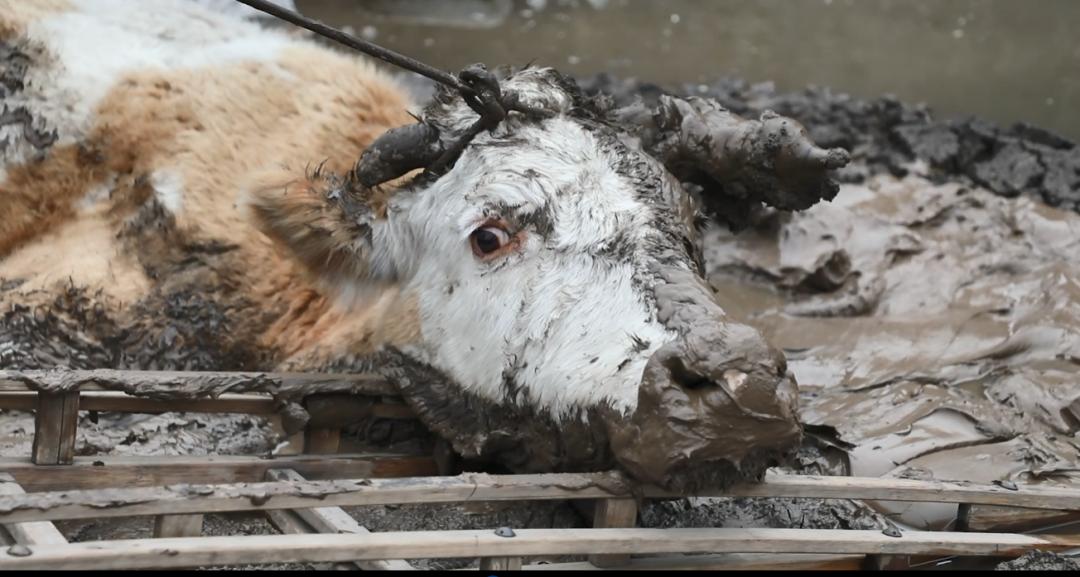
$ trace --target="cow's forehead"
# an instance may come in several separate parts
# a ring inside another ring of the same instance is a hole
[[[668,209],[647,201],[654,196],[636,189],[641,183],[623,172],[624,155],[634,153],[618,147],[570,118],[556,117],[539,122],[504,127],[505,133],[481,136],[460,161],[454,172],[463,186],[463,201],[475,210],[513,219],[528,225],[554,248],[602,249],[615,237],[624,237],[619,243],[643,235],[653,220],[654,211]]]
[[[694,223],[698,213],[694,201],[659,161],[645,153],[633,136],[605,120],[607,114],[556,71],[549,69],[525,69],[501,81],[502,90],[531,107],[547,111],[551,116],[538,120],[512,114],[491,132],[483,132],[473,140],[448,174],[434,183],[438,204],[450,197],[461,203],[455,211],[460,233],[467,234],[485,216],[515,217],[543,236],[549,247],[582,251],[599,256],[631,257],[639,247],[700,260],[685,250],[698,241]],[[424,118],[445,134],[460,134],[475,122],[478,116],[460,98],[445,94],[426,109]]]
[[[552,68],[526,68],[500,80],[500,87],[505,97],[511,94],[517,102],[530,108],[545,111],[551,114],[564,114],[576,109],[580,112],[586,102],[572,82],[565,78]],[[435,99],[424,111],[425,120],[435,125],[445,133],[462,133],[477,119],[477,115],[454,91],[440,90]]]

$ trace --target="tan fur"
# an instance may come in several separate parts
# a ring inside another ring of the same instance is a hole
[[[368,309],[347,314],[337,311],[313,286],[295,262],[249,222],[242,195],[253,186],[267,186],[267,171],[277,169],[278,184],[304,182],[305,170],[325,161],[325,170],[342,173],[351,168],[367,145],[389,128],[412,121],[404,92],[363,61],[310,46],[288,49],[274,65],[246,62],[212,68],[145,72],[130,75],[119,81],[101,102],[84,148],[100,152],[93,163],[82,162],[77,148],[55,149],[41,166],[12,167],[0,187],[5,197],[17,199],[12,216],[0,224],[0,278],[31,278],[26,287],[44,288],[59,275],[68,275],[72,284],[106,291],[128,303],[147,291],[146,278],[115,233],[154,192],[147,183],[163,171],[177,176],[182,183],[183,201],[175,216],[175,228],[188,242],[212,241],[235,246],[241,286],[236,287],[262,310],[281,314],[264,334],[256,337],[285,356],[304,356],[307,349],[319,349],[322,340],[343,335],[372,343],[368,336],[382,330],[365,324],[394,312],[393,323],[406,322],[391,332],[395,338],[419,333],[415,322],[407,319],[409,312],[390,297],[380,299]],[[109,199],[91,215],[77,211],[77,201],[113,176]],[[279,171],[282,166],[292,167],[287,175]],[[347,343],[334,343],[333,348],[347,347]]]
[[[23,34],[28,24],[45,16],[66,11],[72,9],[69,0],[0,0],[0,39],[7,39],[16,37]]]
[[[118,307],[133,304],[149,289],[150,283],[133,257],[125,252],[123,246],[115,240],[116,232],[115,221],[102,207],[80,212],[79,217],[58,225],[55,229],[24,249],[3,260],[0,270],[0,278],[27,279],[20,288],[19,303],[25,304],[50,301],[50,291],[72,284],[100,289],[109,302]]]
[[[282,316],[278,323],[266,332],[266,337],[276,339],[281,343],[294,343],[281,348],[287,352],[284,368],[291,369],[325,365],[335,360],[372,351],[380,345],[400,346],[417,342],[421,337],[418,303],[414,295],[401,294],[397,289],[392,288],[384,291],[367,306],[348,312],[336,307],[324,298],[312,292],[310,301],[294,301],[300,305],[289,315]]]
[[[307,179],[295,179],[295,172],[283,170],[264,175],[263,180],[269,184],[257,183],[249,200],[254,219],[262,231],[288,249],[290,255],[307,269],[313,279],[326,278],[345,281],[361,279],[367,275],[365,263],[369,255],[357,254],[350,248],[356,235],[364,232],[342,218],[342,212],[333,209],[326,199],[326,195],[333,187],[333,183],[317,176]]]
[[[76,146],[54,147],[43,160],[11,168],[5,180],[0,183],[0,200],[3,204],[3,216],[0,220],[0,258],[5,257],[17,247],[40,235],[51,232],[75,214],[74,204],[90,190],[104,182],[107,172],[96,153]]]

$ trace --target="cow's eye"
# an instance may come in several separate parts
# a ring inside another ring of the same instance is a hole
[[[492,255],[496,253],[510,242],[510,236],[508,232],[496,226],[489,225],[476,229],[470,236],[470,244],[475,255],[482,258]]]

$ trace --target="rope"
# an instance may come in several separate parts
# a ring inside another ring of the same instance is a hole
[[[368,41],[355,37],[337,29],[277,5],[267,0],[235,0],[250,7],[311,31],[319,35],[398,67],[420,74],[435,81],[453,88],[464,94],[473,94],[474,90],[454,75]]]

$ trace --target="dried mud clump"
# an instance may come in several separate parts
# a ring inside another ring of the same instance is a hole
[[[658,102],[662,95],[670,92],[712,98],[736,114],[749,117],[768,110],[793,118],[806,127],[812,140],[823,148],[843,148],[851,152],[854,162],[837,174],[843,182],[860,182],[871,174],[887,172],[899,177],[907,175],[909,163],[917,159],[926,160],[938,179],[960,177],[1003,196],[1034,195],[1051,206],[1080,211],[1080,146],[1046,130],[1021,123],[1004,129],[976,118],[935,121],[926,106],[905,104],[892,97],[862,100],[821,88],[785,93],[777,92],[771,84],[753,85],[739,79],[724,79],[712,84],[685,85],[670,91],[653,84],[600,75],[579,81],[588,92],[605,92],[621,103],[630,103],[639,95],[647,102]]]

